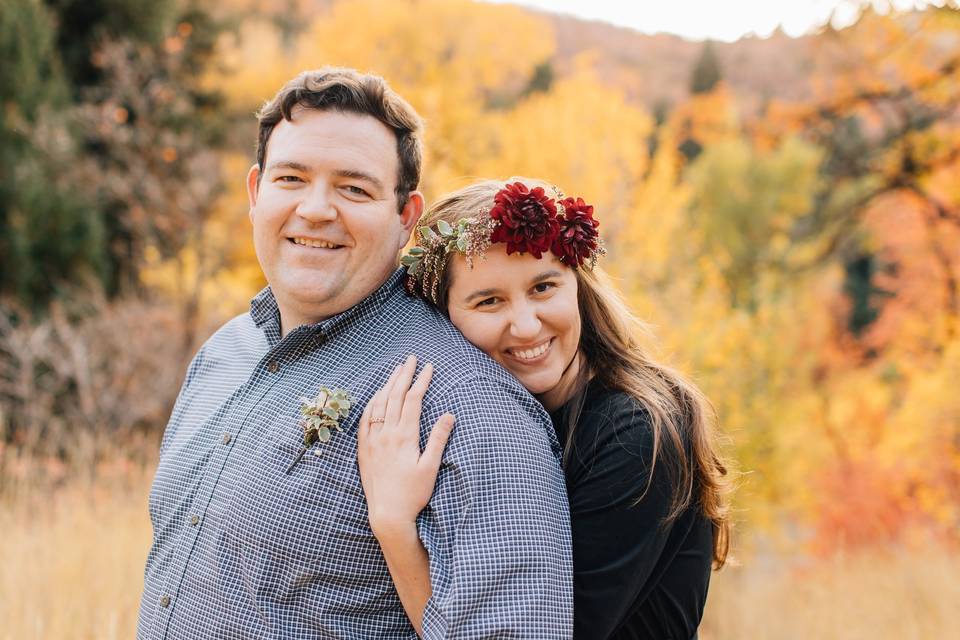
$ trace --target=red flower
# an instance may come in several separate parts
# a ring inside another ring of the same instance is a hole
[[[543,253],[549,251],[560,230],[554,201],[546,195],[543,188],[539,187],[530,190],[523,183],[518,182],[508,185],[498,192],[494,199],[495,204],[489,216],[500,223],[492,232],[490,239],[491,243],[506,242],[508,255],[514,252],[526,252],[539,259]]]
[[[581,266],[584,262],[598,246],[598,230],[599,222],[593,218],[593,206],[585,203],[583,198],[565,198],[560,203],[564,210],[564,215],[559,217],[560,231],[551,246],[551,251],[560,258],[561,262],[570,266]]]

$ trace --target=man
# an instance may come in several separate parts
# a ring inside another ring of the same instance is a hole
[[[557,441],[545,412],[512,378],[464,340],[448,321],[403,292],[396,258],[421,214],[419,116],[378,77],[329,68],[298,75],[261,110],[257,160],[247,178],[256,254],[269,285],[253,299],[250,311],[225,324],[201,349],[190,366],[161,445],[160,462],[149,500],[154,539],[147,561],[137,638],[415,638],[369,524],[356,464],[356,426],[364,406],[408,353],[434,364],[435,374],[424,402],[423,425],[432,425],[446,411],[455,414],[457,426],[449,441],[434,496],[418,522],[418,532],[430,556],[433,595],[424,613],[423,634],[426,638],[569,637],[572,632],[572,574],[568,516]]]

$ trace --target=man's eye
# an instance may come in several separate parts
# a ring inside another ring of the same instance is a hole
[[[369,197],[369,194],[362,188],[355,185],[348,185],[344,187],[347,191],[354,195]]]
[[[281,175],[276,178],[275,181],[289,183],[302,182],[302,180],[299,176],[289,175]]]

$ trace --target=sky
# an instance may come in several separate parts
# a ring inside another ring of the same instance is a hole
[[[767,36],[780,25],[788,35],[799,36],[816,29],[830,20],[837,29],[849,25],[857,16],[861,5],[868,4],[867,0],[491,0],[495,2],[508,2],[588,19],[600,20],[646,33],[668,32],[693,40],[710,39],[724,41],[732,41],[747,35]],[[942,5],[944,0],[871,0],[881,12],[891,6],[899,11],[932,4]]]

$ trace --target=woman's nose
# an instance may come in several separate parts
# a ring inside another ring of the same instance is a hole
[[[523,303],[514,306],[512,310],[511,327],[511,333],[515,338],[522,339],[531,339],[537,337],[540,332],[542,324],[539,318],[536,307],[534,305]]]

